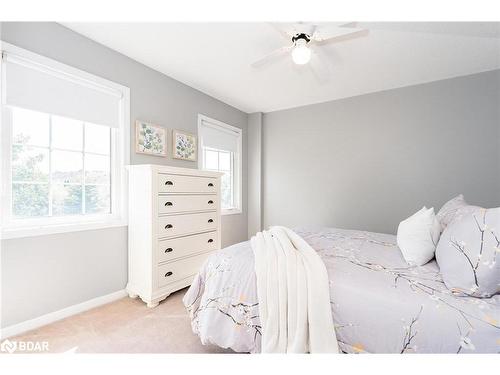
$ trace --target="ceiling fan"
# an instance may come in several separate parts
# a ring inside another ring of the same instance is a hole
[[[258,68],[290,52],[293,62],[298,65],[303,65],[308,63],[311,58],[311,46],[320,47],[325,44],[335,43],[349,40],[366,35],[369,30],[360,28],[354,27],[355,23],[305,23],[283,24],[271,24],[272,27],[286,39],[290,41],[290,44],[282,47],[272,52],[251,64],[252,67]]]

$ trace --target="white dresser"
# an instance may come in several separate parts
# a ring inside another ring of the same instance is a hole
[[[128,277],[127,291],[130,297],[134,298],[138,296],[150,307],[154,307],[171,293],[189,285],[205,260],[212,252],[220,248],[220,173],[155,165],[133,165],[128,167],[129,175]]]

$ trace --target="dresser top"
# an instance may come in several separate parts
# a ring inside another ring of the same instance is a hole
[[[159,173],[165,173],[182,175],[195,176],[214,177],[219,177],[223,175],[223,172],[218,172],[202,170],[197,169],[193,168],[185,168],[168,166],[164,165],[152,164],[136,164],[126,166],[127,170],[131,171],[134,170],[150,170]]]

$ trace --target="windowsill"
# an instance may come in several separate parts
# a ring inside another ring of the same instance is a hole
[[[223,216],[228,215],[241,214],[242,212],[242,210],[240,209],[222,209],[221,211],[221,215]]]
[[[83,231],[103,229],[110,228],[127,226],[129,224],[124,220],[117,220],[98,221],[83,223],[72,223],[60,224],[44,225],[28,227],[19,227],[3,228],[1,232],[1,239],[10,239],[30,237],[41,236],[55,234],[69,233]]]

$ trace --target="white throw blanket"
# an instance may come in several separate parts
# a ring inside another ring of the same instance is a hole
[[[330,306],[329,283],[326,267],[317,253],[298,235],[290,229],[283,227],[273,227],[269,230],[258,233],[250,240],[255,257],[255,266],[260,317],[262,326],[262,353],[338,353],[338,346],[334,329]]]

